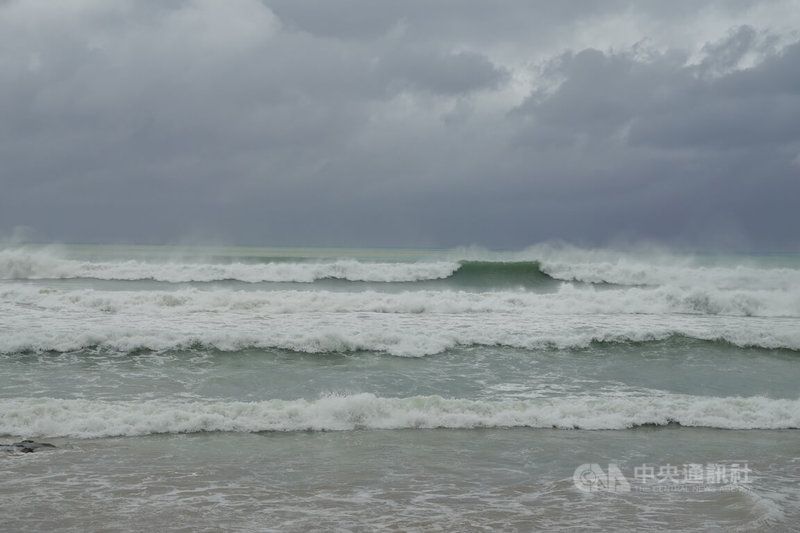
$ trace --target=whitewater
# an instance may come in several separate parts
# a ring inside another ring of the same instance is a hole
[[[56,444],[54,451],[5,456],[7,479],[40,479],[28,501],[16,498],[21,480],[0,484],[11,529],[33,523],[44,527],[48,515],[64,516],[65,530],[82,531],[87,511],[118,527],[132,527],[140,510],[150,513],[149,529],[170,529],[165,517],[174,512],[193,530],[223,508],[236,530],[261,531],[267,514],[275,530],[407,528],[425,530],[433,523],[447,530],[624,527],[640,513],[656,516],[665,530],[789,528],[800,516],[796,450],[800,442],[800,390],[797,385],[800,350],[800,256],[789,254],[692,254],[653,249],[589,250],[563,245],[541,245],[507,253],[471,248],[451,250],[357,250],[59,245],[17,245],[0,248],[0,434],[9,442],[27,438]],[[578,465],[617,463],[630,479],[641,464],[748,464],[754,479],[726,489],[706,481],[702,499],[687,492],[604,494],[603,507],[572,480]],[[136,493],[136,511],[123,506]],[[65,473],[63,479],[47,477],[54,469]],[[676,513],[690,505],[695,514]]]

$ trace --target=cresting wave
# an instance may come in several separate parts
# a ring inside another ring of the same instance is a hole
[[[702,397],[679,395],[591,398],[579,397],[497,402],[424,396],[404,398],[389,398],[363,393],[351,395],[333,395],[314,400],[272,400],[256,402],[150,400],[146,401],[101,401],[77,399],[34,398],[0,399],[0,434],[37,437],[66,436],[84,438],[215,431],[235,432],[348,430],[363,429],[494,428],[513,427],[606,430],[625,429],[645,425],[679,424],[685,426],[731,429],[800,429],[800,400],[785,400],[760,397]]]

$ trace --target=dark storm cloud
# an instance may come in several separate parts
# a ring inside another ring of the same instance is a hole
[[[165,242],[196,236],[253,244],[447,246],[472,243],[513,248],[551,237],[598,245],[619,238],[658,240],[695,246],[727,245],[782,249],[800,246],[793,200],[799,196],[800,43],[789,30],[797,2],[686,3],[646,2],[316,2],[187,0],[182,2],[74,1],[54,4],[28,0],[0,1],[0,232],[19,226],[34,227],[41,239]]]
[[[583,215],[598,222],[583,235],[617,233],[633,237],[683,240],[696,244],[715,236],[767,247],[781,247],[781,241],[792,242],[793,212],[789,199],[800,194],[800,178],[790,163],[800,147],[800,93],[792,66],[800,62],[800,45],[794,44],[747,70],[731,70],[743,56],[755,48],[752,28],[742,27],[724,41],[706,47],[707,57],[698,65],[686,65],[687,56],[671,52],[657,54],[643,63],[629,53],[616,54],[587,50],[557,58],[550,72],[565,79],[555,94],[543,96],[534,94],[514,112],[529,123],[518,142],[534,147],[550,146],[557,159],[581,153],[583,162],[575,168],[549,160],[548,170],[559,180],[548,193],[552,198],[569,190],[569,196],[594,193],[592,204],[584,206]],[[575,199],[561,197],[566,204],[579,204]],[[580,184],[580,189],[569,189],[568,183]]]
[[[334,2],[323,0],[300,2],[292,0],[271,0],[264,2],[292,29],[327,38],[360,41],[379,38],[393,31],[401,30],[410,38],[409,42],[450,42],[464,40],[472,42],[495,41],[500,31],[507,38],[531,37],[531,33],[547,34],[581,19],[628,7],[627,1],[611,0],[601,3],[590,0],[577,0],[566,2],[522,2],[502,0],[495,2],[486,2],[482,0],[448,0],[433,2],[422,0],[408,0],[401,2],[366,2],[362,0],[341,0]]]

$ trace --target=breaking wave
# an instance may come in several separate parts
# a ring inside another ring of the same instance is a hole
[[[273,290],[248,291],[219,288],[207,290],[191,288],[163,291],[100,291],[93,289],[50,289],[24,285],[0,287],[1,309],[5,307],[64,313],[68,309],[118,314],[128,312],[144,313],[171,310],[175,313],[228,312],[247,311],[265,313],[350,313],[354,312],[432,314],[515,313],[560,314],[682,314],[767,317],[800,317],[800,286],[790,291],[726,290],[707,288],[660,287],[650,288],[632,287],[610,291],[563,284],[555,291],[544,293],[509,290],[484,293],[456,290],[417,290],[392,293],[369,290],[349,292],[335,291]]]
[[[314,400],[273,400],[254,402],[151,400],[147,401],[111,401],[45,398],[13,398],[0,400],[0,434],[42,437],[67,436],[85,438],[146,435],[159,433],[299,431],[337,431],[361,429],[502,428],[517,427],[604,430],[625,429],[645,425],[679,424],[685,426],[730,429],[800,429],[800,400],[771,399],[763,397],[702,397],[670,394],[658,396],[590,398],[582,397],[556,398],[525,401],[486,401],[425,396],[390,398],[363,393],[351,395],[333,395]]]
[[[680,338],[708,341],[744,348],[780,349],[800,351],[800,335],[794,319],[775,324],[776,318],[753,323],[753,319],[721,323],[715,320],[679,319],[663,324],[657,317],[641,316],[621,321],[615,318],[595,317],[589,327],[581,316],[566,316],[553,320],[536,322],[510,314],[490,315],[452,321],[432,320],[425,315],[348,314],[333,322],[327,315],[302,314],[271,317],[240,318],[196,317],[191,322],[174,319],[119,317],[113,320],[73,324],[48,321],[29,327],[23,332],[6,334],[0,341],[0,354],[59,352],[63,353],[87,350],[121,353],[145,351],[217,350],[227,352],[252,349],[267,350],[285,350],[307,353],[342,353],[366,351],[405,357],[420,357],[438,354],[461,347],[490,346],[532,350],[551,350],[584,349],[596,344],[659,342]]]

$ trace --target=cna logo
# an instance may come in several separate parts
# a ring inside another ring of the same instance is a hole
[[[616,463],[609,463],[605,472],[598,463],[589,463],[577,467],[573,475],[573,482],[578,489],[584,492],[630,492],[631,488],[630,484],[620,470]]]

